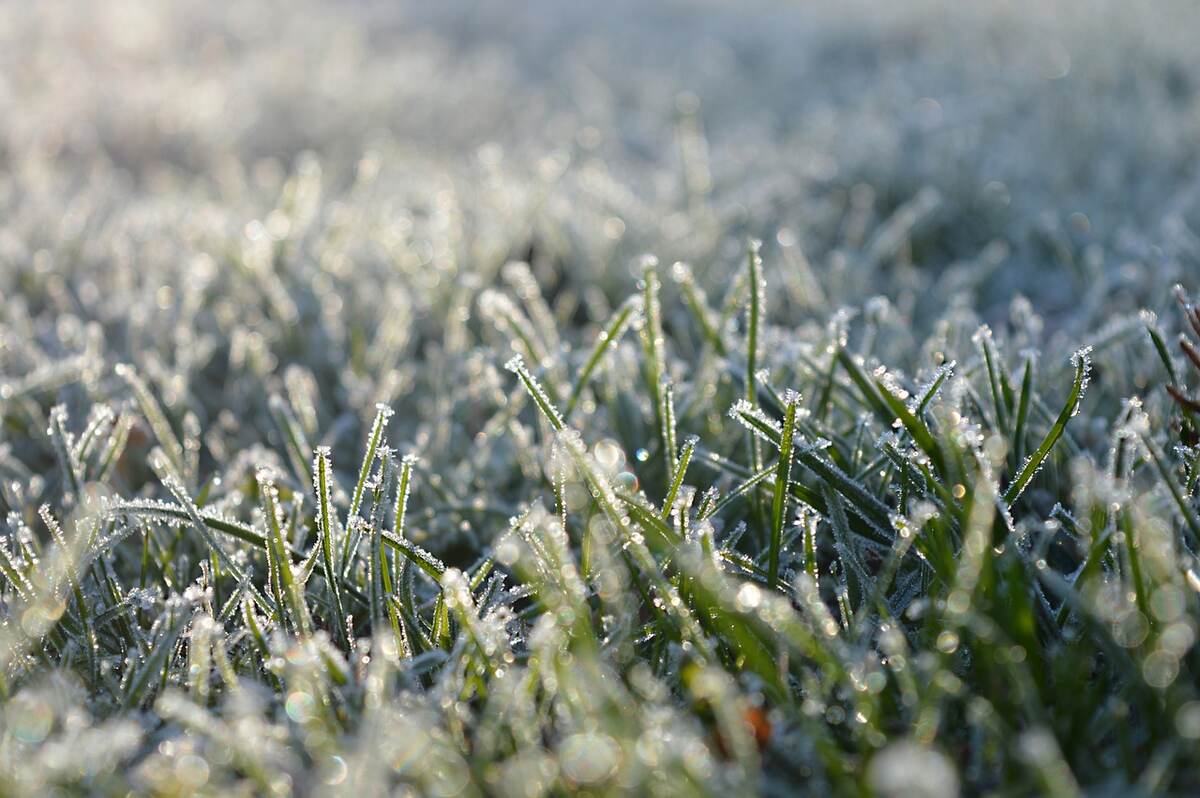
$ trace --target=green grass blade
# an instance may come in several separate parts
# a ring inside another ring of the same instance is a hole
[[[326,447],[319,447],[315,453],[312,469],[315,495],[316,499],[318,545],[321,549],[322,565],[334,612],[334,636],[340,640],[344,638],[343,624],[346,616],[342,601],[339,573],[334,560],[335,544],[335,527],[337,516],[332,504],[331,493],[332,471],[330,450]]]
[[[1083,395],[1086,390],[1090,367],[1089,347],[1080,350],[1073,355],[1072,360],[1075,370],[1074,380],[1064,407],[1036,451],[1025,463],[1016,477],[1006,490],[1003,498],[1006,505],[1010,508],[1042,466],[1053,447],[1062,436],[1068,423],[1078,411]]]
[[[565,427],[564,419],[543,389],[541,385],[528,370],[521,356],[514,356],[505,365],[506,369],[516,374],[529,395],[556,433],[562,431]]]
[[[116,365],[116,374],[124,380],[130,387],[138,404],[152,431],[173,467],[187,485],[192,475],[188,474],[184,448],[176,435],[161,406],[133,366],[124,363]]]
[[[633,321],[637,319],[641,311],[641,297],[631,296],[620,306],[600,333],[594,346],[583,367],[577,375],[565,408],[564,418],[569,419],[591,378],[608,351],[617,344]]]
[[[778,583],[781,545],[783,532],[786,522],[786,513],[788,494],[788,487],[790,483],[793,452],[793,445],[798,397],[792,394],[786,401],[775,480],[772,508],[772,522],[768,556],[767,585],[769,589],[775,589]]]
[[[663,519],[669,517],[674,507],[699,439],[694,436],[689,436],[685,441],[673,469],[673,475],[670,487],[663,501],[662,510]]]
[[[393,414],[392,408],[381,403],[376,405],[376,414],[369,433],[363,458],[352,497],[345,526],[348,533],[355,529],[354,520],[359,517],[368,477],[373,466],[388,422]],[[353,535],[346,534],[341,554],[343,574],[349,567],[352,556]]]
[[[281,619],[287,618],[295,632],[303,639],[312,636],[312,624],[301,586],[294,573],[290,548],[284,534],[282,515],[274,473],[269,468],[256,471],[260,500],[267,525],[266,547],[269,570],[268,580],[272,590]]]

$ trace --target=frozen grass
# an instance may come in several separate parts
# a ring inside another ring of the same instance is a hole
[[[1194,10],[1063,4],[969,11],[920,2],[904,12],[619,4],[586,12],[552,5],[419,8],[240,5],[236,12],[184,4],[0,4],[0,729],[0,793],[557,794],[568,792],[667,794],[1193,794],[1200,790],[1200,409],[1200,317],[1185,299],[1199,272],[1191,157],[1199,126]]]

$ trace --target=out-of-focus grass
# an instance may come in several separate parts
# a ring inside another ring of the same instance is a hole
[[[1169,286],[1196,286],[1196,56],[1185,8],[1062,4],[965,10],[924,3],[896,11],[662,3],[647,7],[304,5],[0,4],[0,775],[0,793],[303,793],[325,790],[459,794],[790,792],[905,795],[1195,792],[1200,719],[1195,638],[1200,617],[1195,386]]]

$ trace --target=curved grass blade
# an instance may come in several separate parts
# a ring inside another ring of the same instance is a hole
[[[1040,469],[1053,447],[1062,436],[1068,423],[1078,411],[1082,397],[1086,390],[1090,368],[1090,347],[1085,347],[1072,355],[1072,362],[1075,367],[1075,374],[1071,390],[1062,411],[1036,451],[1025,463],[1021,470],[1005,492],[1003,498],[1006,505],[1011,507]]]
[[[529,371],[521,357],[517,354],[505,364],[505,368],[517,375],[528,393],[556,433],[561,431],[566,427],[562,416],[552,402],[536,379]]]
[[[151,465],[162,483],[178,502],[182,513],[182,520],[188,521],[201,537],[210,552],[215,554],[222,567],[232,575],[238,583],[246,585],[251,595],[262,607],[267,608],[273,613],[281,612],[280,608],[266,596],[254,589],[240,565],[232,558],[211,534],[208,525],[176,474],[172,471],[171,466],[161,449],[156,449],[151,456]],[[260,536],[255,535],[264,549],[267,545],[266,540]]]
[[[599,335],[593,348],[583,367],[578,374],[574,383],[565,408],[564,417],[569,420],[592,375],[599,366],[605,355],[620,339],[633,321],[637,318],[641,311],[642,301],[639,296],[635,295],[628,298],[617,310]]]
[[[1014,462],[1022,462],[1024,457],[1025,437],[1031,400],[1033,395],[1033,383],[1035,358],[1030,355],[1026,357],[1022,378],[1020,394],[1018,402],[1012,437]]]
[[[939,475],[945,475],[945,464],[942,452],[933,435],[924,421],[912,412],[901,398],[897,396],[877,377],[875,383],[880,397],[909,434],[917,445],[928,457]]]

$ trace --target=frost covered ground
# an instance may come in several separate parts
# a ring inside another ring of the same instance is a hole
[[[1189,322],[1172,287],[1200,290],[1200,11],[1190,3],[794,4],[781,2],[435,3],[2,2],[0,18],[0,794],[620,794],[1193,794],[1200,789],[1200,519],[1197,387],[1200,316]]]

